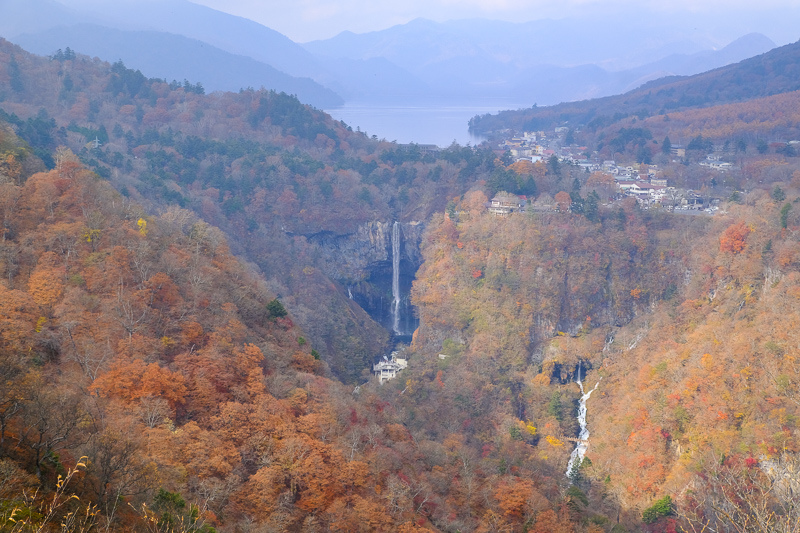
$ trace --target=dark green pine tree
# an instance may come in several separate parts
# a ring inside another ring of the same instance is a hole
[[[587,219],[595,223],[599,221],[599,211],[600,197],[596,191],[592,190],[588,195],[586,200],[584,204],[584,214]]]

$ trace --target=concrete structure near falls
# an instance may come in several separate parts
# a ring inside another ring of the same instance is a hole
[[[391,359],[384,356],[381,361],[373,365],[373,372],[378,378],[380,384],[391,379],[395,378],[398,373],[407,367],[407,359],[397,358],[397,352],[392,352]]]

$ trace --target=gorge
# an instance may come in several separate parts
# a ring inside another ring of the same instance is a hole
[[[411,286],[422,260],[419,246],[425,225],[416,221],[404,222],[374,221],[359,226],[353,233],[345,234],[330,233],[309,235],[307,239],[314,245],[321,269],[329,277],[340,283],[348,298],[360,306],[379,324],[392,334],[396,341],[408,342],[418,322],[410,297]]]
[[[98,509],[98,530],[119,531],[191,520],[191,531],[336,531],[602,533],[726,530],[723,507],[742,517],[769,506],[769,520],[796,520],[792,496],[770,477],[797,471],[800,374],[800,160],[789,142],[767,144],[763,155],[753,141],[777,108],[790,123],[780,135],[795,138],[798,93],[746,105],[614,118],[573,134],[589,151],[644,126],[653,131],[641,144],[614,142],[622,159],[649,151],[672,184],[719,197],[721,210],[715,216],[687,217],[625,197],[589,206],[590,193],[607,193],[615,178],[574,165],[520,164],[487,148],[453,146],[437,151],[371,139],[286,95],[265,91],[205,94],[81,56],[37,58],[0,40],[0,480],[0,520],[19,509],[40,524],[54,496],[69,504],[55,521]],[[701,131],[742,166],[724,175],[696,164],[708,154],[689,149],[686,164],[662,152],[667,133],[676,143],[683,131]],[[538,189],[528,210],[495,217],[486,206],[495,193],[532,184]],[[404,343],[402,379],[368,380],[369,362]],[[723,502],[738,479],[746,490]],[[726,128],[708,130],[712,113]],[[798,61],[776,61],[788,73]]]
[[[576,446],[570,456],[566,471],[566,475],[569,479],[573,476],[573,469],[580,468],[589,446],[588,440],[590,435],[587,424],[587,401],[600,384],[600,379],[592,389],[587,392],[584,389],[581,376],[582,370],[582,364],[579,364],[576,376],[576,382],[579,386],[581,393],[578,410],[577,418],[580,427],[580,431],[577,438]]]

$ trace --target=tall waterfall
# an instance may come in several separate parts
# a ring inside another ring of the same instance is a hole
[[[586,402],[594,391],[598,388],[600,381],[597,382],[593,389],[585,393],[581,378],[582,365],[579,362],[577,377],[576,381],[580,388],[582,394],[579,405],[578,418],[579,424],[581,429],[576,446],[571,455],[568,464],[566,474],[568,477],[575,464],[580,465],[588,448],[588,440],[590,433],[587,428],[586,418],[587,412]]]
[[[393,225],[392,236],[392,294],[393,298],[391,311],[392,315],[393,331],[395,335],[400,335],[400,305],[401,301],[399,277],[400,261],[400,225],[396,220]]]

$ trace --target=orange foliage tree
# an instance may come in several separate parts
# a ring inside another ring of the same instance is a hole
[[[742,252],[746,246],[746,238],[752,230],[741,221],[730,226],[724,231],[720,237],[720,251],[735,254]]]

